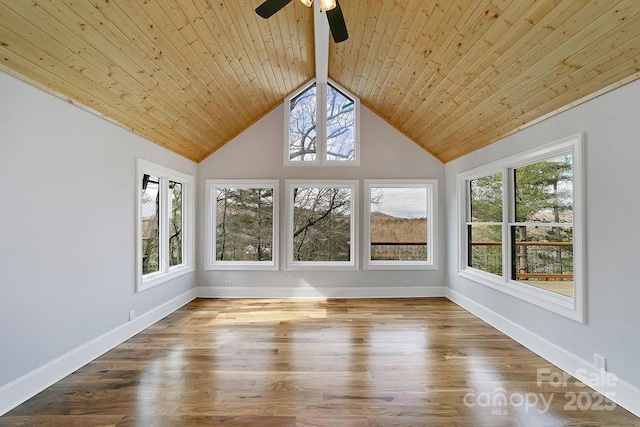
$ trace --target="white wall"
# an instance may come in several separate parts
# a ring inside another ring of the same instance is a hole
[[[130,309],[139,316],[196,286],[196,274],[192,273],[141,293],[135,293],[135,186],[136,156],[196,176],[197,165],[112,124],[6,74],[0,74],[0,387],[127,322]]]
[[[640,208],[638,164],[640,157],[640,80],[623,87],[553,117],[446,165],[446,198],[448,254],[447,268],[449,288],[586,361],[592,361],[594,352],[606,356],[609,370],[636,387],[640,387],[640,279],[637,271],[640,236],[637,218]],[[480,165],[551,142],[579,132],[586,133],[585,153],[586,201],[586,302],[587,323],[581,324],[463,278],[457,275],[458,255],[456,174]]]
[[[198,239],[199,283],[211,296],[378,296],[425,295],[442,294],[445,283],[445,265],[442,258],[444,243],[444,227],[441,221],[438,233],[439,269],[434,271],[304,271],[284,271],[285,240],[283,234],[285,227],[285,179],[357,179],[360,183],[360,243],[363,235],[363,208],[364,193],[363,180],[372,178],[383,179],[438,179],[440,202],[439,218],[443,218],[444,192],[444,165],[393,128],[365,107],[361,107],[361,165],[356,167],[283,166],[284,106],[277,108],[199,164],[199,212],[205,212],[205,179],[280,179],[280,271],[261,272],[221,271],[206,271],[202,270],[205,239],[205,217],[200,217]],[[223,287],[226,280],[233,280],[233,287]],[[361,258],[364,252],[361,244],[360,248]],[[403,286],[408,279],[410,287]]]

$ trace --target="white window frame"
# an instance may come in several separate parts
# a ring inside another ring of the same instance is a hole
[[[137,271],[136,288],[138,292],[148,289],[175,278],[194,271],[194,177],[172,169],[141,159],[137,159],[136,209],[137,221],[136,229],[137,241]],[[159,248],[160,266],[159,271],[142,275],[142,181],[145,174],[151,175],[159,178],[160,182],[159,189],[160,195]],[[181,265],[169,266],[169,224],[168,220],[170,211],[169,180],[182,184],[183,211],[182,216],[183,221],[182,232],[182,246],[183,256]]]
[[[360,102],[359,98],[329,78],[327,83],[322,84],[314,79],[302,86],[285,98],[284,105],[285,112],[284,125],[284,166],[360,166]],[[327,85],[330,85],[350,98],[354,101],[354,160],[350,161],[327,160],[327,120],[326,115],[327,93]],[[317,141],[316,150],[316,159],[312,161],[294,161],[289,159],[289,142],[290,110],[289,106],[292,99],[296,97],[313,85],[316,85],[316,95],[317,99],[316,116],[316,135]]]
[[[284,166],[321,166],[322,155],[320,147],[322,144],[321,130],[324,126],[317,125],[324,122],[321,121],[321,114],[318,101],[316,103],[316,137],[317,141],[316,148],[316,158],[312,161],[295,161],[290,159],[290,105],[292,100],[302,93],[309,89],[311,86],[316,85],[316,97],[322,99],[320,93],[321,87],[317,84],[316,79],[312,79],[310,82],[302,86],[285,98],[284,105],[285,114],[284,123]]]
[[[585,322],[585,291],[586,287],[584,268],[584,201],[583,154],[584,135],[580,133],[554,142],[550,144],[496,161],[462,173],[457,175],[459,227],[459,261],[458,272],[460,276],[505,293],[581,323]],[[513,192],[513,169],[543,161],[566,153],[572,153],[573,157],[573,258],[574,294],[573,298],[510,279],[512,252],[512,246],[510,229],[515,219]],[[502,276],[490,273],[468,266],[467,242],[468,238],[467,224],[470,212],[469,182],[474,179],[494,174],[502,171],[503,183],[502,255]]]
[[[359,182],[356,180],[285,180],[286,192],[286,204],[287,208],[286,221],[286,270],[358,270],[359,266],[358,259],[358,248],[359,244],[358,235],[358,203],[359,199],[358,194]],[[351,208],[350,229],[351,233],[350,240],[350,261],[296,261],[293,257],[293,213],[294,209],[293,202],[293,192],[295,188],[349,188],[351,191]]]
[[[509,265],[509,261],[505,259],[505,247],[508,243],[506,239],[508,230],[505,230],[507,222],[506,216],[509,211],[506,200],[507,198],[506,193],[508,190],[505,177],[508,172],[505,168],[501,167],[495,168],[495,163],[484,167],[480,167],[470,171],[458,175],[458,186],[461,204],[459,204],[460,216],[464,222],[461,229],[460,264],[460,275],[474,280],[479,279],[481,283],[502,291],[500,287],[504,282],[505,267]],[[502,190],[502,222],[489,223],[489,225],[501,225],[502,233],[501,241],[502,259],[502,276],[468,266],[468,252],[467,248],[468,230],[467,226],[470,222],[471,209],[470,190],[470,182],[473,180],[497,174],[501,172],[503,181]]]
[[[365,234],[364,238],[365,258],[364,269],[371,270],[381,270],[385,269],[400,270],[437,270],[437,202],[438,198],[437,193],[437,180],[428,179],[422,180],[385,180],[365,179]],[[427,261],[375,260],[371,260],[371,188],[415,188],[426,189],[427,193],[426,203],[427,223]]]
[[[279,265],[278,257],[279,251],[279,231],[278,227],[279,221],[279,180],[228,180],[206,179],[206,211],[205,228],[206,236],[205,259],[205,270],[279,270]],[[238,188],[242,189],[255,188],[268,188],[273,190],[272,242],[272,260],[268,261],[222,261],[216,259],[216,226],[217,222],[216,213],[216,193],[218,189],[227,189],[230,188]]]

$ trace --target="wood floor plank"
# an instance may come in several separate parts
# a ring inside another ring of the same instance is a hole
[[[415,299],[391,299],[331,300],[197,299],[0,417],[0,426],[359,426],[570,426],[638,426],[640,419],[570,377],[562,387],[538,379],[540,370],[559,375],[563,372],[445,298]],[[589,399],[589,408],[575,408],[575,396],[582,396],[581,406]],[[502,406],[501,395],[508,399]]]

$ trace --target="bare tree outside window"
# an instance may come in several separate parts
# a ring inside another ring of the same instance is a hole
[[[289,161],[310,162],[318,161],[320,142],[317,135],[325,134],[317,129],[318,109],[319,93],[315,83],[289,101],[289,140],[288,157]],[[326,114],[323,125],[326,132],[326,156],[325,161],[354,161],[356,155],[355,132],[355,100],[333,86],[329,82],[327,86],[326,107]]]
[[[273,227],[274,201],[272,188],[217,188],[216,193],[216,261],[273,261]]]
[[[317,188],[302,187],[293,189],[293,260],[298,261],[350,261],[352,192],[350,188]]]
[[[330,84],[328,84],[327,95],[327,160],[348,161],[353,161],[355,154],[355,127],[354,122],[355,114],[354,109],[355,101],[350,98]]]
[[[175,266],[183,263],[183,184],[169,180],[169,196],[170,200],[169,221],[169,266]]]
[[[314,84],[291,100],[289,106],[289,159],[292,161],[315,161],[317,154],[317,135],[316,131],[317,109],[317,89],[315,84]]]
[[[160,229],[159,225],[160,219],[160,211],[159,207],[160,199],[160,187],[159,178],[144,173],[142,180],[142,266],[143,274],[146,274],[158,272],[160,268]]]

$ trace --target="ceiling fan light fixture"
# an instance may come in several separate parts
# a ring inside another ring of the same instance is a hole
[[[313,2],[313,0],[300,0],[305,6],[310,7],[312,6]]]
[[[333,9],[336,8],[336,0],[320,0],[320,11],[325,12]]]

